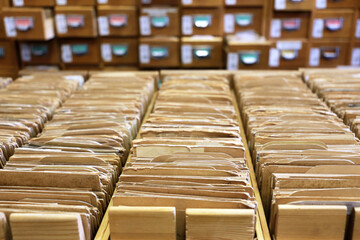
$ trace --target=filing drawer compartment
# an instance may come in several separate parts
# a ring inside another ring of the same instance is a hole
[[[206,35],[223,36],[223,27],[222,14],[223,12],[221,8],[210,8],[206,9],[183,9],[182,24],[182,36],[201,35]]]
[[[66,66],[89,65],[98,65],[100,61],[100,57],[97,39],[78,39],[74,40],[62,39],[60,42],[60,51],[62,63]]]
[[[350,57],[350,65],[358,67],[360,67],[360,42],[355,42],[357,43],[353,43],[351,48]]]
[[[317,1],[315,0],[274,0],[274,9],[278,11],[312,11],[314,7],[314,1]]]
[[[12,2],[12,6],[17,7],[51,7],[55,5],[55,1],[57,0],[11,0]]]
[[[100,41],[100,49],[102,62],[105,66],[118,65],[133,66],[137,66],[138,62],[138,39],[128,38],[123,39],[115,38],[101,38]]]
[[[291,69],[297,69],[300,67],[306,67],[306,62],[308,58],[308,42],[304,40],[305,41],[279,41],[273,43],[269,53],[269,64],[270,68]]]
[[[97,37],[97,27],[95,15],[95,11],[93,7],[67,7],[59,6],[55,8],[56,29],[58,37]]]
[[[22,65],[55,65],[59,64],[60,59],[59,55],[59,51],[57,43],[57,40],[53,40],[47,41],[25,42],[19,42],[19,48]]]
[[[244,42],[240,41],[228,40],[226,48],[227,60],[227,70],[250,69],[268,69],[268,62],[269,56],[270,42],[266,41],[262,41]]]
[[[16,67],[16,69],[18,64],[17,59],[17,53],[15,45],[15,43],[11,41],[0,41],[0,69],[12,68]]]
[[[360,10],[356,10],[355,28],[354,33],[355,39],[356,41],[360,41]]]
[[[139,19],[140,27],[140,36],[155,36],[159,35],[166,36],[180,36],[179,12],[177,8],[162,8],[156,7],[158,8],[142,8]]]
[[[100,6],[105,5],[120,6],[136,6],[138,5],[140,0],[97,0],[97,4]]]
[[[352,33],[351,34],[353,24],[354,16],[354,10],[325,10],[323,11],[318,11],[313,14],[311,34],[313,39],[322,39],[339,38],[348,39],[351,37]]]
[[[183,68],[222,68],[223,66],[221,59],[223,59],[223,46],[222,48],[223,41],[221,37],[213,37],[209,36],[208,38],[187,37],[183,37],[181,41],[181,62]]]
[[[283,39],[291,39],[308,38],[309,25],[310,13],[305,12],[291,13],[284,13],[280,12],[274,14],[270,24],[269,34],[269,38],[276,39],[280,38]]]
[[[251,0],[253,1],[245,0],[223,0],[226,7],[242,7],[263,6],[265,0]]]
[[[179,1],[182,1],[180,0],[139,0],[141,3],[141,5],[146,7],[149,6],[157,6],[161,5],[166,6],[177,6],[179,5]]]
[[[0,23],[0,39],[6,39],[5,27],[2,14],[0,9],[0,20],[1,18]]]
[[[91,6],[95,6],[97,5],[97,1],[95,0],[56,0],[56,5],[61,6]]]
[[[0,0],[0,8],[7,7],[11,6],[9,5],[9,1],[7,0]]]
[[[4,8],[2,12],[2,16],[3,22],[5,26],[5,31],[7,38],[11,39],[28,40],[48,40],[54,38],[55,34],[54,33],[53,19],[51,11],[40,8]]]
[[[323,41],[325,42],[314,42],[310,44],[309,51],[309,56],[308,67],[319,67],[323,68],[330,67],[335,67],[341,65],[346,65],[348,61],[348,52],[350,46],[349,42],[345,41],[327,41],[329,42]]]
[[[359,1],[357,0],[316,0],[316,9],[330,9],[349,8],[354,8],[356,5],[356,1]]]
[[[135,7],[129,6],[122,7],[118,6],[98,6],[98,20],[99,36],[116,36],[123,37],[134,36],[138,36],[138,24],[137,11]]]
[[[179,39],[175,37],[151,37],[146,38],[140,38],[139,45],[139,59],[141,68],[177,68],[180,66],[179,49]]]
[[[224,34],[233,34],[239,32],[252,30],[261,36],[262,26],[262,15],[263,13],[262,8],[229,8],[225,10],[224,17]]]
[[[184,7],[222,7],[223,5],[223,0],[180,0],[181,2],[181,6]]]

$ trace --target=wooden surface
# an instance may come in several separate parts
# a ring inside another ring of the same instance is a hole
[[[279,205],[277,216],[277,226],[275,232],[276,240],[305,240],[303,239],[312,240],[340,240],[344,239],[346,222],[347,220],[347,210],[346,206],[326,206],[286,205]]]
[[[112,199],[109,204],[107,209],[104,215],[103,219],[95,237],[94,240],[107,240],[110,238],[110,234],[109,215],[109,209],[112,205],[113,207],[113,199]],[[155,93],[149,105],[146,113],[144,117],[143,121],[141,125],[146,121],[153,109],[155,102],[156,98],[157,100],[158,93]],[[126,162],[130,162],[131,156],[130,154]],[[113,194],[117,193],[116,192],[116,188],[114,192]],[[139,134],[138,133],[137,138],[139,138]]]
[[[246,240],[253,240],[254,236],[253,222],[254,220],[254,209],[188,209],[186,211],[186,240],[216,240],[220,239],[229,240],[237,239]]]
[[[355,208],[355,211],[354,226],[352,239],[360,239],[360,208]]]
[[[175,207],[132,207],[119,206],[110,208],[109,217],[111,228],[111,239],[114,240],[130,239],[135,240],[151,240],[155,239],[160,240],[176,240],[176,211]]]
[[[258,205],[257,207],[257,211],[256,216],[257,217],[256,224],[256,231],[257,239],[260,240],[271,240],[270,234],[262,202],[259,190],[256,179],[256,176],[254,170],[250,153],[248,146],[244,128],[243,125],[237,102],[234,91],[233,93],[234,105],[236,109],[238,117],[239,126],[241,130],[241,136],[244,146],[246,153],[246,160],[250,173],[252,187],[254,188],[255,197]]]
[[[14,240],[49,240],[49,237],[52,236],[50,239],[75,240],[84,240],[86,239],[83,226],[81,220],[80,214],[55,213],[51,214],[35,213],[12,213],[10,216],[10,224],[12,232],[12,236]]]

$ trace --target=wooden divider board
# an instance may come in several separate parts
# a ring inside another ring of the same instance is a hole
[[[109,214],[109,207],[113,206],[113,200],[112,198],[105,213],[99,228],[95,237],[94,240],[108,240],[110,237],[110,233]],[[154,107],[158,94],[158,92],[155,92],[148,107],[147,111],[145,115],[141,124],[142,125],[148,118]],[[129,154],[127,161],[128,162],[132,161],[131,160],[131,154]],[[137,140],[140,136],[140,135],[139,133],[136,138]],[[113,196],[116,192],[116,188],[113,194]]]
[[[236,98],[234,93],[232,90],[233,104],[237,113],[239,126],[241,130],[241,136],[246,153],[246,160],[249,170],[250,170],[251,184],[254,189],[255,197],[258,204],[257,208],[256,219],[256,230],[257,240],[271,240],[269,229],[267,223],[259,190],[257,185],[256,178],[252,161],[247,142],[247,140],[244,129]],[[104,216],[101,224],[95,237],[95,240],[108,240],[110,236],[109,213],[109,207],[113,205],[113,199],[109,204],[108,208]],[[147,120],[153,108],[158,95],[158,93],[155,93],[151,102],[148,108],[148,110],[143,120],[143,124]],[[225,73],[225,71],[213,71],[211,72],[218,73]],[[129,154],[128,162],[132,161],[131,160],[131,156]],[[171,73],[171,71],[164,71],[167,73]],[[189,71],[185,72],[189,74]],[[232,75],[229,71],[228,73]],[[136,137],[139,138],[139,135]]]
[[[352,238],[355,239],[360,239],[360,206],[359,208],[355,208],[355,212],[354,223],[353,235]]]
[[[271,240],[270,232],[268,226],[260,194],[256,179],[256,175],[255,174],[252,160],[248,146],[247,141],[247,139],[243,125],[242,119],[240,114],[236,96],[234,91],[232,91],[233,101],[237,113],[239,126],[241,130],[241,136],[245,150],[246,156],[245,154],[247,164],[250,172],[250,176],[251,182],[250,182],[254,190],[256,200],[258,205],[257,204],[257,209],[256,218],[257,216],[256,225],[256,229],[257,239],[260,240]]]

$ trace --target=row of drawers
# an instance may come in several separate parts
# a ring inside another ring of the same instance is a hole
[[[96,39],[76,39],[53,40],[46,42],[19,42],[18,47],[22,66],[33,65],[58,65],[60,59],[65,68],[87,66],[98,67],[100,66],[154,68],[216,68],[220,69],[225,67],[230,70],[243,69],[295,69],[299,67],[333,67],[350,64],[360,67],[360,43],[351,43],[346,41],[328,42],[288,41],[248,43],[241,43],[229,41],[224,50],[223,38],[216,38],[204,39],[185,37],[181,39],[174,37],[160,37],[156,38],[141,38],[140,40],[127,38],[127,39],[106,38]],[[4,41],[0,43],[0,65],[5,68],[17,65],[16,48],[15,43]]]
[[[51,11],[37,8],[7,8],[3,10],[2,15],[4,26],[3,35],[10,39],[33,40],[47,40],[55,37],[55,29],[57,37],[63,38],[84,37],[89,38],[99,36],[123,37],[138,36],[153,36],[160,35],[175,36],[208,35],[221,36],[225,33],[230,34],[238,32],[252,30],[261,36],[262,28],[262,20],[263,12],[262,8],[240,8],[228,9],[224,11],[220,8],[196,9],[183,9],[181,18],[177,8],[143,8],[139,17],[135,7],[118,7],[105,6],[97,8],[97,17],[94,7],[56,7],[54,19]],[[271,22],[269,30],[269,36],[274,39],[279,38],[285,39],[298,38],[327,39],[340,38],[349,39],[354,36],[360,39],[360,28],[359,11],[347,10],[327,10],[311,14],[306,12],[288,13],[275,13]],[[53,22],[55,18],[55,28]]]
[[[129,5],[133,6],[140,5],[144,6],[159,5],[179,6],[188,7],[199,7],[238,6],[260,6],[264,4],[265,0],[255,0],[251,1],[243,0],[209,0],[205,1],[201,0],[12,0],[12,5],[17,7],[28,6],[40,6],[49,7],[57,5],[79,5],[84,6],[107,5]],[[296,0],[274,0],[273,4],[274,10],[309,11],[316,9],[323,9],[327,8],[331,9],[360,7],[358,0],[304,0],[300,1]]]
[[[204,7],[241,6],[261,6],[265,4],[265,0],[254,0],[250,2],[246,0],[206,0],[208,1],[200,0],[10,0],[12,6],[21,7],[42,7],[63,6],[65,5],[70,6],[97,6],[107,5],[120,6],[118,5],[127,6],[156,6],[160,5],[171,6],[196,7]],[[9,6],[9,0],[0,0],[0,6]]]
[[[300,0],[302,1],[296,0],[270,0],[273,4],[273,9],[277,11],[309,11],[327,9],[351,8],[356,8],[360,7],[360,2],[357,0]]]

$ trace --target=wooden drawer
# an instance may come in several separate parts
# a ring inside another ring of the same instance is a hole
[[[50,10],[46,10],[42,8],[4,8],[2,12],[2,16],[4,21],[5,27],[5,31],[7,38],[11,39],[28,40],[48,40],[54,38],[55,34],[54,35],[53,19],[52,14]]]
[[[352,8],[356,7],[356,3],[358,0],[321,0],[317,0],[316,3],[316,9],[331,9],[348,8]]]
[[[222,7],[223,5],[223,0],[179,0],[182,2],[180,3],[182,7]]]
[[[306,66],[306,62],[308,58],[308,42],[304,40],[305,41],[279,41],[273,43],[269,53],[269,65],[272,70],[277,68],[282,69],[297,69]]]
[[[14,68],[14,67],[18,68],[17,52],[15,44],[13,41],[0,41],[0,69],[10,68]]]
[[[56,5],[61,6],[95,6],[97,5],[97,1],[95,0],[56,0]]]
[[[0,40],[2,39],[6,39],[6,36],[4,23],[2,13],[0,9],[0,20],[1,18],[0,23]]]
[[[123,37],[134,36],[138,36],[138,23],[137,12],[136,7],[128,6],[121,7],[119,6],[98,6],[98,20],[99,36],[116,36]]]
[[[97,0],[97,4],[100,6],[104,5],[121,6],[138,6],[140,0]]]
[[[12,0],[12,6],[17,7],[51,7],[55,5],[55,0]]]
[[[196,37],[183,37],[181,41],[181,64],[183,68],[223,68],[223,62],[220,60],[223,59],[223,41],[221,37],[198,38]]]
[[[325,11],[320,11],[313,13],[312,25],[311,30],[311,34],[313,39],[325,39],[338,38],[349,39],[352,35],[352,29],[354,17],[354,10],[323,10]]]
[[[325,41],[321,42],[314,42],[310,44],[308,67],[319,67],[323,68],[330,67],[335,67],[341,65],[346,65],[348,61],[348,49],[351,47],[348,41]]]
[[[300,1],[296,0],[273,0],[274,4],[274,9],[278,11],[312,11],[314,7],[314,1],[316,0],[304,0]]]
[[[59,6],[55,8],[55,13],[57,36],[61,38],[68,37],[97,37],[97,27],[95,15],[95,11],[93,7],[67,7]]]
[[[227,60],[227,70],[250,69],[268,69],[270,42],[266,41],[243,42],[235,41],[228,41],[226,48]]]
[[[225,10],[224,19],[224,34],[233,34],[238,32],[247,31],[251,30],[261,35],[262,29],[262,20],[263,12],[262,8],[229,8]]]
[[[10,6],[9,1],[10,0],[0,0],[0,8],[7,7],[9,7]]]
[[[156,6],[160,5],[167,6],[178,6],[180,1],[182,0],[140,0],[142,6]]]
[[[223,23],[222,18],[223,12],[221,8],[210,8],[206,9],[183,9],[182,24],[182,36],[201,35],[206,35],[223,36]]]
[[[251,0],[253,1],[245,0],[223,0],[225,6],[228,7],[242,7],[263,6],[265,0]]]
[[[177,8],[162,8],[156,7],[158,8],[142,8],[140,15],[140,36],[154,36],[158,35],[167,36],[179,36],[180,32],[179,13]]]
[[[177,68],[180,66],[179,55],[179,39],[175,37],[151,37],[147,38],[140,38],[139,45],[139,59],[141,68]]]
[[[138,62],[138,40],[133,38],[126,38],[122,39],[116,38],[101,38],[100,41],[100,47],[101,57],[103,65],[107,66],[116,65],[133,66],[137,66]]]
[[[351,52],[349,54],[349,64],[353,66],[360,67],[360,42],[356,42],[356,43],[351,44]]]
[[[360,41],[360,10],[356,10],[355,19],[355,23],[354,36],[356,41]]]
[[[278,12],[273,14],[273,19],[271,20],[269,32],[269,38],[276,39],[280,38],[283,39],[291,39],[308,38],[309,25],[310,13],[306,12],[295,12],[291,13],[285,12]]]
[[[98,43],[97,39],[61,39],[60,42],[60,49],[61,59],[64,66],[79,65],[98,65],[100,61],[100,55],[99,50]]]
[[[21,61],[23,66],[30,65],[55,65],[59,64],[60,57],[59,52],[58,44],[56,39],[48,41],[26,42],[19,42],[19,48]]]

